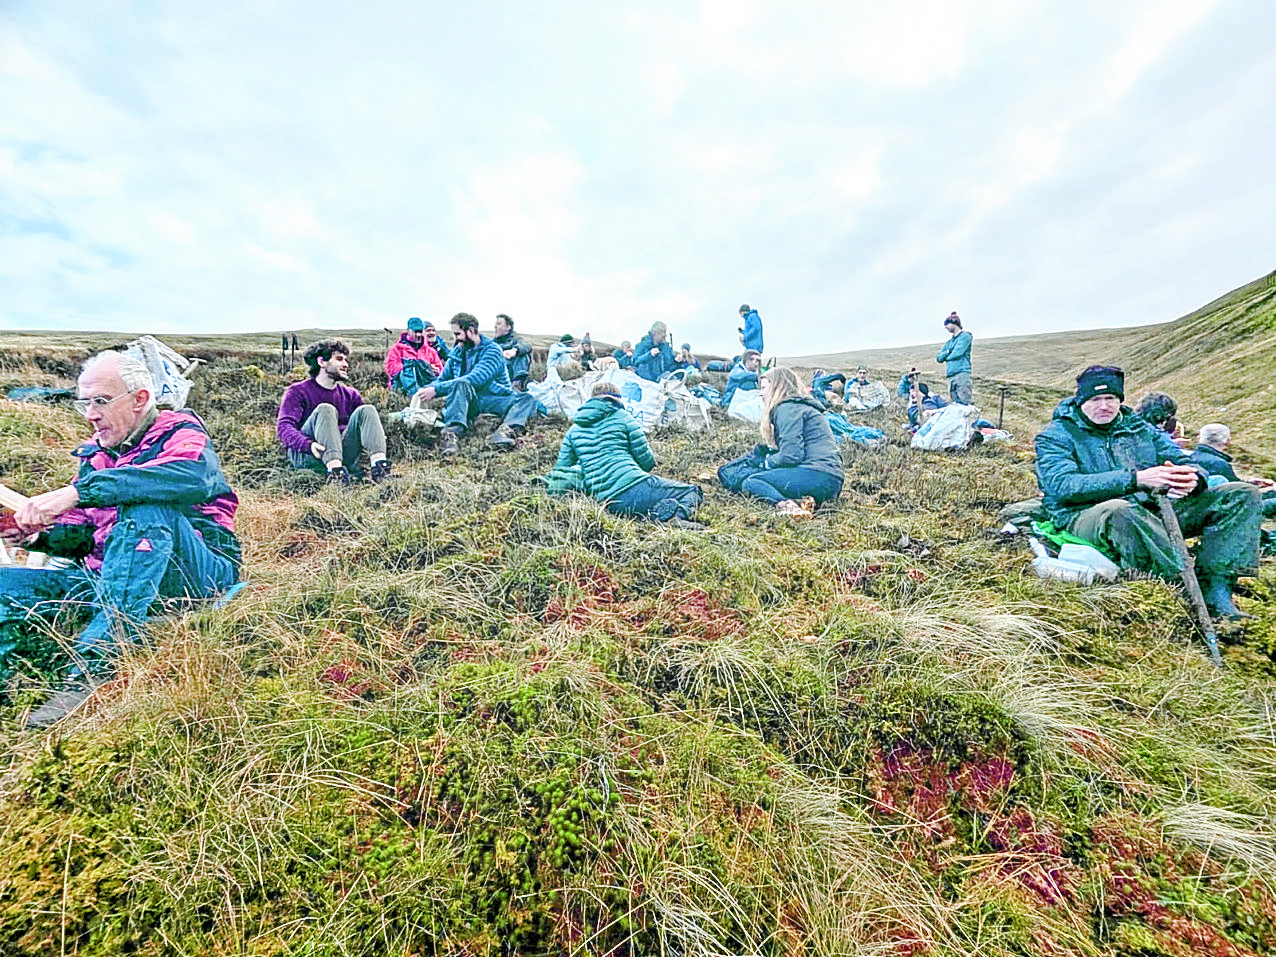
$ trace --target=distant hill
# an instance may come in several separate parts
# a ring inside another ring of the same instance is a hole
[[[1237,444],[1264,459],[1276,459],[1276,382],[1270,364],[1276,353],[1276,274],[1275,270],[1178,319],[1149,326],[981,339],[975,326],[974,368],[978,377],[1070,389],[1078,371],[1091,363],[1113,363],[1127,371],[1131,402],[1150,390],[1163,390],[1177,399],[1186,428],[1197,428],[1208,421],[1221,421],[1233,427]],[[874,369],[899,373],[915,365],[932,380],[943,380],[942,369],[933,359],[940,346],[938,342],[914,346],[798,357],[785,360],[799,366],[847,369],[862,363]]]

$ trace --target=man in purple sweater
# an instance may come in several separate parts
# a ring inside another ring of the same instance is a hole
[[[277,420],[277,433],[294,468],[307,468],[326,474],[329,482],[350,485],[353,474],[362,475],[357,463],[362,453],[368,453],[372,482],[382,482],[391,475],[391,466],[386,457],[386,439],[384,429],[376,409],[366,404],[357,390],[343,383],[348,379],[350,346],[340,339],[327,339],[313,344],[305,351],[304,358],[310,372],[310,378],[289,386],[282,397]]]

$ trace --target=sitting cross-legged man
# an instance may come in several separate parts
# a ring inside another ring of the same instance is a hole
[[[82,561],[59,568],[0,567],[0,622],[54,615],[69,602],[92,610],[92,618],[75,641],[72,666],[63,688],[27,718],[27,726],[49,725],[77,708],[91,695],[94,684],[114,671],[121,646],[135,641],[154,604],[161,599],[212,598],[236,585],[240,564],[240,547],[233,528],[238,499],[227,483],[203,423],[191,410],[157,410],[152,377],[145,364],[132,356],[108,350],[87,361],[79,377],[77,406],[93,428],[92,438],[72,453],[81,461],[77,476],[69,485],[35,496],[15,510],[6,538],[39,552]]]
[[[1226,482],[1210,489],[1205,471],[1165,434],[1124,406],[1124,372],[1116,366],[1091,366],[1078,375],[1076,395],[1058,404],[1050,424],[1036,437],[1037,474],[1047,512],[1055,526],[1092,542],[1119,559],[1121,566],[1173,580],[1182,575],[1182,563],[1159,516],[1154,494],[1168,494],[1184,534],[1202,538],[1195,562],[1206,604],[1214,615],[1231,618],[1246,617],[1234,604],[1232,594],[1238,577],[1257,573],[1261,517],[1260,490],[1245,482]]]
[[[315,343],[306,350],[304,357],[311,377],[287,387],[282,398],[277,417],[277,433],[292,466],[325,474],[329,483],[349,486],[362,471],[359,466],[361,455],[368,454],[371,481],[381,483],[391,476],[391,466],[386,456],[386,435],[376,407],[365,403],[360,393],[348,384],[350,347],[343,340],[331,339]]]
[[[444,428],[441,435],[441,452],[449,458],[459,455],[461,438],[479,414],[495,414],[503,417],[502,423],[487,441],[490,445],[503,450],[513,449],[517,443],[517,434],[524,429],[528,420],[538,414],[541,407],[534,396],[514,389],[511,384],[504,354],[498,344],[478,332],[478,321],[472,314],[460,313],[453,317],[453,325],[458,329],[456,343],[437,381],[418,392],[421,401],[429,401],[438,396],[446,398],[443,413]]]

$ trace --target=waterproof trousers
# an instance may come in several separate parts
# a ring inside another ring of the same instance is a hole
[[[327,463],[338,460],[352,473],[359,473],[358,463],[362,452],[372,457],[386,457],[386,435],[379,415],[375,407],[365,404],[354,410],[348,421],[344,435],[339,428],[336,408],[328,403],[320,403],[301,426],[301,432],[325,447],[320,460],[307,451],[287,450],[290,463],[296,468],[307,468],[322,472],[327,471]]]
[[[1254,486],[1241,482],[1231,482],[1176,500],[1172,504],[1185,537],[1200,536],[1200,546],[1194,558],[1198,575],[1209,578],[1251,575],[1257,572],[1261,517],[1261,495]],[[1119,557],[1122,567],[1149,573],[1168,579],[1178,578],[1182,571],[1182,564],[1157,513],[1144,505],[1124,499],[1114,499],[1091,507],[1079,513],[1070,523],[1067,531],[1098,544]]]
[[[75,642],[76,665],[84,672],[111,671],[110,661],[120,644],[136,641],[137,626],[144,622],[158,599],[213,597],[235,585],[238,573],[235,562],[210,548],[179,508],[161,505],[120,506],[117,521],[105,543],[101,570],[95,573],[77,565],[59,569],[0,568],[0,620],[25,620],[33,616],[51,618],[69,603],[92,608],[95,614]]]
[[[678,482],[657,476],[649,475],[605,504],[607,510],[620,515],[651,518],[658,521],[668,521],[674,518],[690,520],[703,500],[703,493],[697,486]]]

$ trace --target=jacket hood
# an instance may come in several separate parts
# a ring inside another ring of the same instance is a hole
[[[613,399],[597,396],[583,403],[577,412],[574,422],[585,426],[594,426],[608,417],[624,410],[622,405]]]
[[[777,410],[780,406],[792,403],[797,403],[806,405],[822,413],[825,411],[825,407],[821,405],[819,401],[810,396],[795,396],[784,400],[777,405]]]

